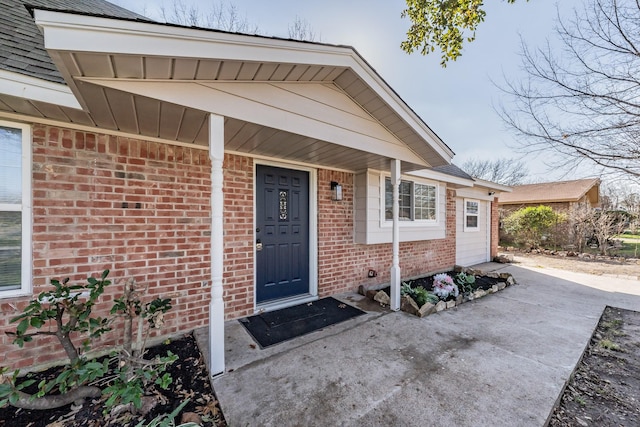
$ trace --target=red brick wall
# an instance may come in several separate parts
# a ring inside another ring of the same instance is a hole
[[[72,281],[84,283],[89,275],[97,276],[108,267],[113,285],[108,289],[95,315],[106,315],[114,298],[121,295],[123,281],[133,276],[139,284],[148,286],[147,300],[159,296],[172,298],[173,309],[168,314],[162,336],[188,331],[207,324],[210,293],[210,166],[207,150],[186,148],[147,141],[40,125],[33,125],[33,273],[34,295],[49,289],[50,279],[70,277]],[[357,289],[358,285],[388,282],[391,263],[391,244],[361,245],[354,243],[353,174],[319,169],[318,174],[318,234],[319,292],[321,296]],[[254,263],[253,246],[254,162],[250,158],[226,153],[224,164],[225,205],[224,284],[225,316],[229,319],[253,314],[254,306]],[[404,278],[453,267],[455,260],[455,191],[447,190],[446,238],[432,241],[402,243],[400,264]],[[30,298],[0,299],[0,366],[21,367],[41,364],[63,356],[56,341],[49,337],[39,338],[19,350],[3,332],[16,328],[8,320],[20,313]],[[343,201],[331,201],[330,181],[343,183]],[[99,346],[113,345],[122,339],[115,331],[104,338]],[[368,280],[367,273],[370,267],[378,272],[378,277]]]
[[[389,282],[392,257],[390,244],[364,245],[354,244],[354,176],[349,173],[318,169],[318,289],[320,296],[324,296],[356,289],[360,284],[375,284]],[[252,314],[254,306],[253,267],[253,162],[247,158],[235,155],[225,155],[225,318],[232,319]],[[455,191],[447,190],[447,201],[446,238],[432,241],[401,243],[400,248],[400,263],[403,277],[410,277],[430,272],[449,269],[455,264]],[[343,201],[331,201],[330,181],[337,181],[343,185]],[[372,279],[366,278],[369,268],[378,271],[378,276]]]
[[[224,221],[225,232],[224,237],[224,286],[225,318],[234,318],[246,316],[254,313],[254,223],[253,217],[254,203],[254,164],[251,158],[236,155],[226,154],[224,162],[224,197],[225,202]]]
[[[33,125],[33,276],[34,295],[49,289],[50,279],[70,277],[73,282],[85,283],[89,275],[97,276],[105,269],[111,269],[110,279],[115,283],[108,288],[95,314],[106,315],[114,297],[121,296],[123,280],[133,276],[140,285],[148,285],[147,299],[159,296],[172,298],[173,309],[168,314],[162,334],[167,335],[205,325],[208,319],[209,287],[202,284],[210,279],[210,169],[207,151],[119,137],[39,125]],[[15,329],[15,324],[9,326],[9,319],[20,312],[30,298],[25,297],[0,300],[0,366],[20,367],[46,362],[62,354],[55,340],[38,338],[20,350],[3,331]],[[103,339],[103,344],[110,346],[121,339],[115,332]]]
[[[392,248],[390,244],[363,245],[354,243],[354,178],[352,174],[320,169],[318,173],[318,204],[319,294],[323,296],[355,289],[362,284],[375,284],[388,283],[390,279],[390,270],[392,262]],[[452,268],[455,263],[455,191],[447,190],[446,217],[446,238],[437,240],[400,243],[400,266],[403,279],[431,272]],[[343,200],[339,202],[331,201],[331,193],[329,184],[332,180],[343,184]],[[368,269],[375,269],[379,275],[375,278],[367,278]]]

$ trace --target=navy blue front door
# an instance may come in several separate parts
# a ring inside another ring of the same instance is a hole
[[[256,296],[257,304],[309,293],[309,172],[293,170],[276,167],[257,165],[256,170]]]

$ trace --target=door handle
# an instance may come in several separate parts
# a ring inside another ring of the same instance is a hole
[[[263,249],[263,245],[260,239],[257,239],[256,242],[256,251],[261,251]]]

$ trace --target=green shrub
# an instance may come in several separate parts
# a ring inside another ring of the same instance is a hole
[[[521,245],[533,248],[540,247],[543,241],[549,234],[553,226],[566,221],[565,215],[555,213],[552,208],[548,206],[541,205],[537,207],[528,207],[522,208],[510,214],[504,219],[503,224],[505,231],[514,238],[515,242]]]
[[[420,307],[427,303],[436,304],[440,299],[434,294],[426,290],[424,287],[420,286],[413,288],[407,283],[402,283],[401,290],[401,295],[407,295],[411,297],[416,303]]]
[[[170,300],[158,298],[144,304],[139,297],[140,293],[132,279],[125,284],[125,295],[115,300],[109,318],[92,317],[92,310],[107,286],[112,283],[107,279],[110,270],[105,270],[99,279],[89,277],[86,285],[70,285],[68,280],[50,280],[54,290],[41,293],[27,305],[21,314],[10,321],[18,323],[16,331],[7,334],[14,337],[14,343],[21,348],[37,336],[55,336],[65,351],[70,361],[56,378],[39,382],[37,394],[31,395],[24,392],[25,387],[35,383],[31,378],[20,379],[18,369],[10,376],[5,368],[0,369],[0,407],[7,404],[26,409],[53,409],[89,397],[99,397],[103,392],[108,396],[106,407],[121,403],[133,403],[136,408],[141,407],[141,397],[152,384],[166,389],[173,381],[165,369],[178,358],[172,354],[152,360],[143,360],[149,330],[162,327],[164,314],[171,308]],[[91,347],[92,340],[109,331],[116,316],[125,317],[125,327],[123,333],[124,349],[118,353],[113,353],[112,358],[117,358],[114,378],[106,381],[108,386],[104,391],[93,384],[99,379],[103,379],[109,370],[109,359],[100,362],[88,359],[85,354]],[[138,338],[136,348],[132,352],[132,326],[137,323]],[[78,348],[70,337],[72,333],[84,336],[82,346]]]
[[[471,274],[467,274],[463,272],[459,272],[455,277],[455,281],[458,286],[460,291],[464,294],[469,294],[477,289],[475,276]]]

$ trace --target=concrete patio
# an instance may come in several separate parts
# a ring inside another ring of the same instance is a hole
[[[226,322],[225,345],[227,373],[212,382],[229,426],[311,426],[315,425],[372,426],[404,425],[419,426],[543,426],[584,349],[606,305],[640,311],[640,281],[582,274],[556,270],[487,264],[482,267],[485,271],[495,269],[512,273],[519,283],[498,293],[422,319],[400,312],[389,312],[355,294],[339,296],[343,300],[367,311],[366,315],[260,351],[238,321]],[[197,335],[202,347],[206,348],[207,330],[200,330]]]

